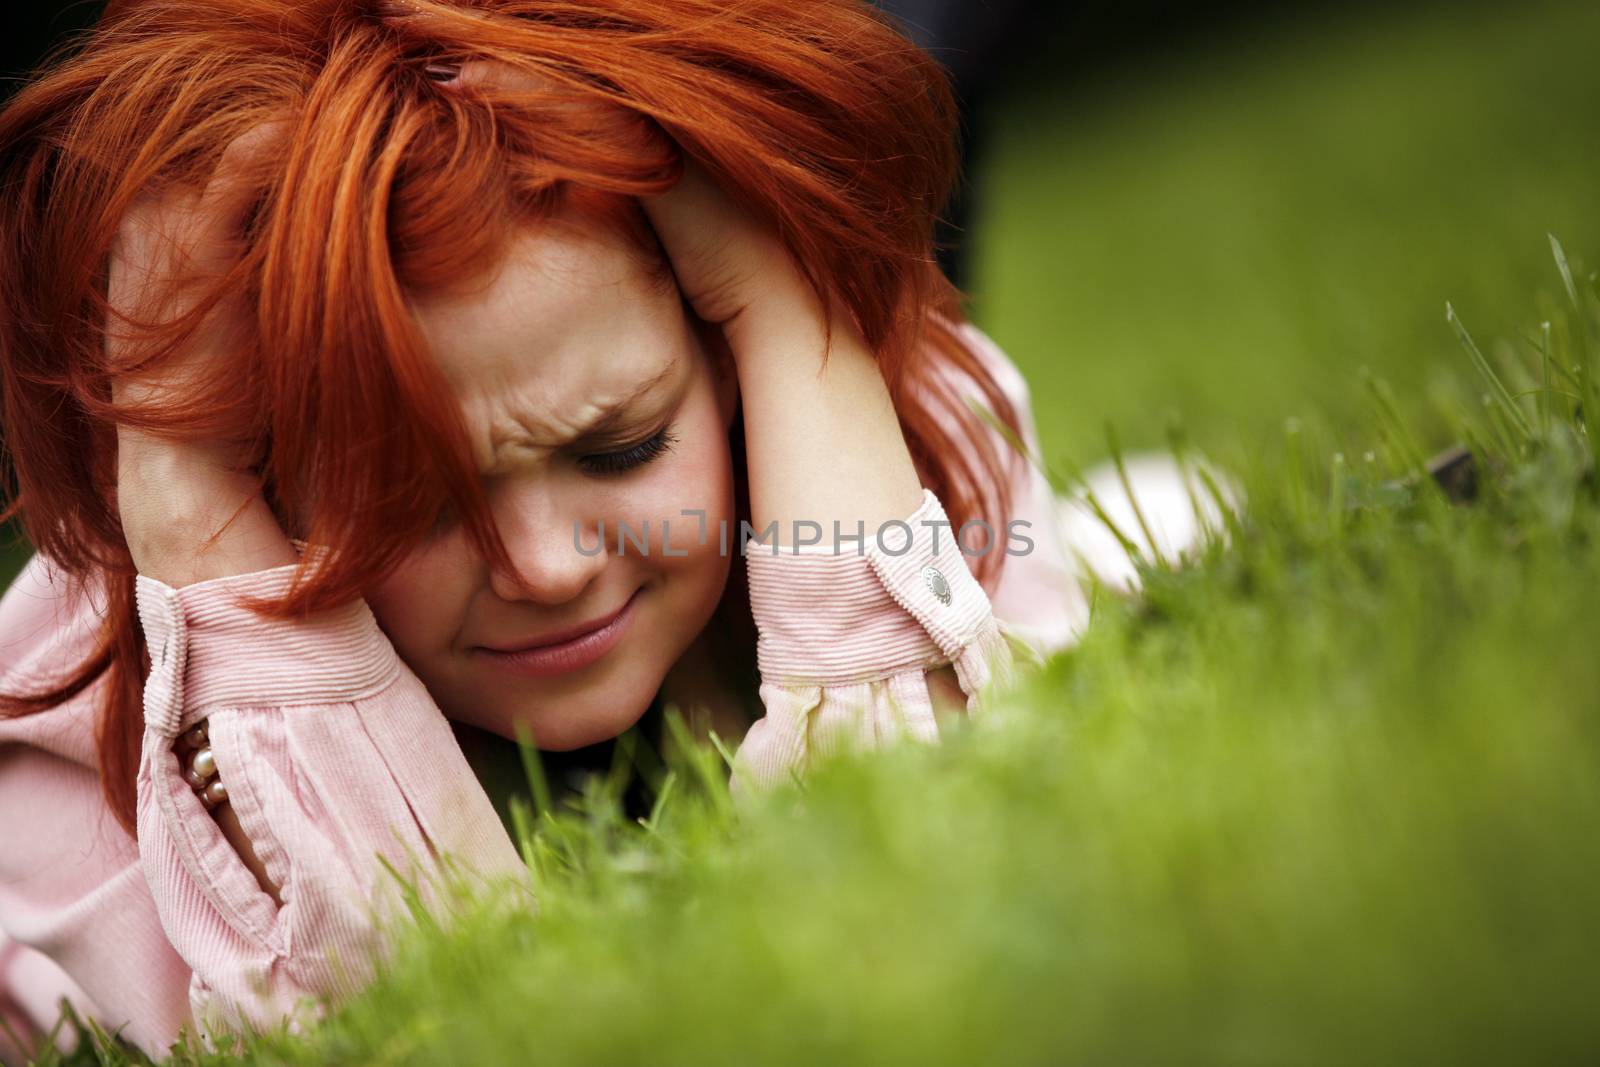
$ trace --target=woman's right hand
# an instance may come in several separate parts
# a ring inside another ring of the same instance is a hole
[[[138,572],[174,587],[296,562],[299,556],[262,495],[259,478],[246,469],[249,459],[240,446],[218,441],[174,441],[133,426],[119,425],[117,503],[127,544]],[[198,293],[224,275],[235,262],[240,231],[250,204],[250,171],[271,153],[282,137],[281,123],[267,123],[247,131],[229,146],[204,191],[177,187],[137,201],[123,219],[109,264],[107,354],[111,366],[125,365],[132,352],[129,323],[169,322],[195,306]],[[159,409],[163,399],[186,387],[189,373],[206,367],[237,341],[247,308],[231,297],[214,306],[183,349],[153,373],[118,376],[112,390],[117,405],[147,405]]]

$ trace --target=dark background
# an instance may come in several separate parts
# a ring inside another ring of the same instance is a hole
[[[999,67],[982,71],[992,82],[999,73],[1008,77],[1036,75],[1042,69],[1054,78],[1153,49],[1201,45],[1206,37],[1279,12],[1305,12],[1308,7],[1333,6],[1321,2],[1290,4],[1243,0],[1204,5],[1157,0],[1130,3],[1017,0],[882,0],[881,6],[904,21],[913,40],[934,50],[960,79],[970,81],[985,58],[1003,56]],[[10,80],[29,71],[51,47],[93,24],[103,6],[99,0],[59,3],[44,0],[23,5],[8,18],[6,39],[0,43],[0,73]],[[1357,6],[1340,4],[1355,16]]]
[[[878,0],[878,5],[898,18],[911,38],[937,56],[951,73],[966,111],[965,140],[969,173],[976,173],[989,142],[985,117],[995,100],[1020,85],[1046,84],[1065,98],[1076,85],[1090,85],[1105,66],[1145,60],[1168,50],[1204,50],[1210,41],[1283,12],[1305,13],[1323,2],[1291,4],[1241,0],[1205,5],[1158,0],[1128,3],[1033,0]],[[104,5],[103,0],[80,0],[70,3],[33,3],[14,21],[0,51],[0,71],[6,94],[54,48],[70,45],[72,38],[93,25]],[[972,223],[976,181],[969,181],[960,188],[941,237],[945,270],[963,288],[971,279],[961,235]]]

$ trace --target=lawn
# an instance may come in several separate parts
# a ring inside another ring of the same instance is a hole
[[[1500,9],[1452,7],[1322,22],[1304,19],[1095,79],[1019,90],[998,109],[998,150],[987,166],[975,311],[1030,375],[1047,458],[1057,470],[1100,457],[1108,422],[1130,446],[1163,445],[1172,427],[1240,475],[1252,503],[1230,544],[1180,571],[1150,570],[1139,604],[1101,596],[1088,637],[983,719],[956,724],[941,745],[834,762],[742,818],[729,813],[713,750],[674,750],[674,786],[649,825],[627,823],[599,788],[586,806],[527,820],[541,909],[466,908],[449,936],[427,928],[410,938],[377,985],[304,1038],[264,1037],[244,1050],[251,1063],[1147,1063],[1564,1062],[1592,1059],[1600,1042],[1592,952],[1600,940],[1600,630],[1591,601],[1600,583],[1600,502],[1583,414],[1600,406],[1600,294],[1587,263],[1600,262],[1600,217],[1591,206],[1600,140],[1590,121],[1600,13],[1575,7]],[[1422,456],[1464,440],[1477,454],[1478,494],[1455,502],[1415,473]],[[1573,257],[1565,276],[1547,233]]]

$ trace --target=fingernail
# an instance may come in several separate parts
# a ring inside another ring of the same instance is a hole
[[[460,64],[437,62],[432,62],[425,65],[423,69],[426,76],[437,82],[444,83],[454,80],[460,74]]]

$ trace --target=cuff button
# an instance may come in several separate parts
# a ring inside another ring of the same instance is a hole
[[[952,601],[952,595],[947,581],[943,575],[936,567],[930,565],[923,568],[921,575],[925,583],[939,601],[945,606],[949,606]]]

